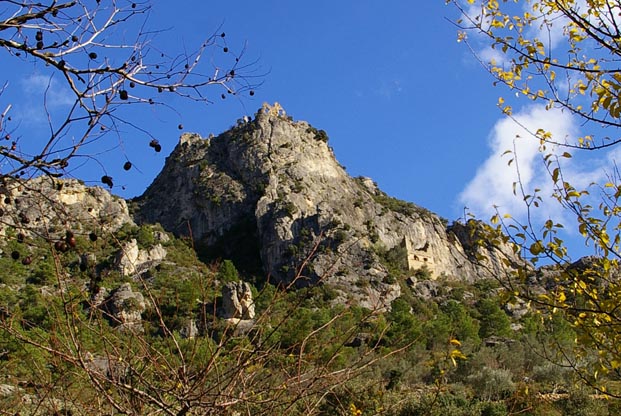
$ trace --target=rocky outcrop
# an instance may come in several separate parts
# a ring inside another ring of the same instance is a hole
[[[213,250],[224,249],[229,259],[244,248],[254,247],[266,275],[274,282],[296,286],[320,283],[329,284],[341,293],[340,300],[352,299],[369,308],[383,308],[400,295],[400,287],[385,267],[387,253],[411,270],[425,268],[433,279],[441,275],[449,278],[471,280],[492,275],[507,266],[500,259],[499,250],[493,247],[480,249],[489,260],[485,267],[479,267],[463,243],[470,237],[464,230],[452,231],[442,219],[421,207],[388,197],[369,178],[351,178],[335,159],[325,133],[302,121],[294,122],[280,111],[264,106],[252,120],[242,121],[232,129],[212,139],[205,139],[193,134],[185,134],[166,162],[164,169],[137,203],[137,219],[142,222],[160,222],[167,231],[193,236]]]
[[[51,238],[64,237],[66,230],[70,230],[77,235],[87,235],[92,232],[109,232],[115,231],[125,224],[134,224],[124,199],[112,195],[107,191],[99,187],[88,187],[77,180],[66,179],[60,180],[43,176],[31,180],[5,179],[0,185],[0,211],[3,226],[0,230],[2,234],[6,228],[13,228],[26,235],[33,233]]]
[[[160,263],[166,257],[167,253],[166,249],[161,244],[157,244],[148,249],[140,249],[136,239],[132,239],[123,245],[121,250],[117,254],[115,264],[116,268],[125,276],[131,276],[139,274]]]
[[[124,283],[118,288],[111,292],[108,298],[103,302],[103,306],[108,313],[113,324],[117,326],[120,330],[128,330],[142,332],[142,314],[146,308],[146,304],[142,293],[133,291],[130,283]]]
[[[222,289],[222,300],[221,317],[228,319],[252,320],[255,316],[255,308],[250,285],[246,282],[229,282],[224,285]]]
[[[112,381],[118,382],[128,375],[129,371],[129,365],[120,358],[116,358],[109,355],[105,356],[95,355],[89,352],[84,354],[84,363],[87,370],[88,371],[97,375],[98,377],[102,377]]]

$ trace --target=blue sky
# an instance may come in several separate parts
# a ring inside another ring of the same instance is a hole
[[[147,24],[154,29],[164,29],[152,42],[164,51],[192,50],[216,30],[225,31],[228,45],[234,52],[246,48],[245,62],[257,61],[256,69],[263,83],[253,97],[221,100],[218,88],[206,91],[214,96],[214,104],[206,106],[171,97],[169,111],[163,108],[136,113],[136,123],[147,127],[163,146],[162,153],[154,153],[130,133],[123,137],[124,146],[95,156],[99,161],[88,163],[78,174],[89,183],[98,184],[103,172],[114,177],[114,192],[125,197],[140,195],[161,169],[165,158],[178,142],[180,123],[185,131],[216,135],[233,125],[238,118],[252,114],[265,102],[279,102],[294,119],[305,120],[328,133],[337,158],[352,176],[370,176],[390,195],[419,204],[452,221],[464,216],[464,208],[488,219],[496,203],[503,212],[523,213],[523,205],[511,193],[515,172],[499,154],[515,146],[519,149],[521,174],[527,186],[547,190],[536,142],[526,138],[514,140],[522,131],[514,122],[503,117],[496,106],[499,96],[507,96],[507,91],[493,85],[493,80],[463,43],[457,43],[457,28],[450,21],[458,18],[457,11],[440,0],[411,1],[319,0],[311,2],[241,1],[234,3],[187,0],[183,2],[155,1]],[[0,108],[12,101],[16,118],[21,120],[22,136],[36,136],[47,128],[35,105],[50,71],[40,65],[8,61],[4,54],[0,78],[11,81],[0,101]],[[544,111],[534,103],[517,101],[513,104],[517,117],[529,126],[545,126],[567,136],[579,134],[580,124],[565,113]],[[609,154],[568,166],[566,170],[584,181],[601,179],[605,165],[615,157]],[[49,97],[55,106],[65,105],[61,86]],[[540,217],[562,216],[556,206],[540,210]],[[137,169],[124,173],[121,165],[127,156]],[[202,59],[211,59],[217,64],[223,58],[218,50]],[[485,57],[491,52],[474,40],[475,47]]]

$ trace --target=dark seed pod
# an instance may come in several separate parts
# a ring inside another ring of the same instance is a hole
[[[78,38],[76,35],[73,35],[71,38],[72,42],[78,42],[79,39]]]
[[[96,59],[97,59],[98,56],[97,53],[93,52],[90,52],[88,56],[89,56],[89,58],[93,60]]]
[[[255,92],[252,90],[250,90],[249,93],[250,96],[254,96]]]
[[[77,244],[76,240],[77,239],[73,236],[69,237],[66,237],[66,244],[70,247],[74,248],[76,245]]]
[[[127,171],[131,169],[132,165],[132,163],[128,161],[124,163],[123,168],[123,169]]]
[[[130,82],[129,84],[130,88],[134,88],[135,87],[135,83],[134,82]]]
[[[93,242],[97,241],[98,237],[96,233],[95,232],[91,232],[89,235],[89,239]]]
[[[38,41],[36,44],[36,48],[39,49],[43,49],[44,45],[44,44],[42,41]]]
[[[83,272],[87,270],[87,265],[83,262],[82,261],[79,265],[79,270]]]
[[[223,50],[224,53],[227,53],[229,51],[228,47],[224,47]]]
[[[32,263],[32,259],[31,256],[27,256],[23,258],[21,262],[22,262],[23,265],[30,265]]]
[[[58,67],[61,69],[63,69],[65,67],[66,63],[64,60],[60,60],[58,63]]]
[[[66,230],[66,237],[69,238],[74,236],[74,233],[70,230]]]
[[[5,197],[4,202],[5,204],[9,204],[11,203],[11,199],[9,197]]]
[[[128,92],[125,90],[120,90],[119,92],[119,96],[121,100],[127,100],[128,98]]]
[[[19,252],[15,250],[16,251],[12,251],[11,256],[12,259],[14,260],[18,260],[20,258],[20,254]]]
[[[19,243],[23,243],[25,238],[24,234],[23,233],[19,233],[16,238]]]
[[[65,242],[61,240],[62,241],[57,241],[54,246],[54,248],[59,252],[63,252],[61,253],[67,252],[69,248]]]
[[[37,31],[35,37],[36,40],[38,41],[42,41],[43,39],[43,32],[41,31]]]
[[[101,182],[104,184],[110,187],[111,189],[113,186],[113,182],[112,177],[108,176],[109,175],[104,175],[103,177],[102,175]]]
[[[161,152],[162,148],[160,144],[158,144],[154,146],[154,147],[155,152],[159,152],[157,153]]]
[[[183,129],[183,125],[181,124],[179,124],[178,127],[179,130],[182,130]]]
[[[221,36],[223,39],[226,35],[223,31],[220,36]]]

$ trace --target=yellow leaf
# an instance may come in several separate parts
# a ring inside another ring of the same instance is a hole
[[[457,359],[459,359],[466,360],[467,358],[462,352],[456,349],[450,352],[450,358],[454,366],[457,366]]]
[[[543,244],[539,241],[535,242],[536,243],[531,244],[530,249],[531,254],[535,255],[536,256],[542,253],[544,250]]]
[[[461,342],[459,340],[455,339],[451,339],[450,342],[449,340],[450,344],[460,347],[458,346],[461,346]]]

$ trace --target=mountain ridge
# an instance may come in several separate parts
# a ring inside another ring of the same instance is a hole
[[[137,222],[158,222],[167,230],[179,235],[187,235],[204,244],[208,251],[218,245],[225,248],[223,255],[234,255],[245,242],[257,247],[255,255],[265,275],[277,283],[300,286],[327,282],[340,293],[341,301],[354,300],[369,308],[385,308],[400,295],[401,289],[386,266],[386,256],[393,258],[404,267],[413,271],[423,268],[430,276],[471,281],[502,271],[507,266],[500,258],[516,258],[510,247],[474,247],[467,226],[456,223],[449,227],[444,220],[424,208],[387,196],[370,178],[352,178],[338,162],[328,143],[328,134],[304,121],[295,121],[278,105],[265,105],[251,118],[243,118],[232,128],[216,137],[204,139],[195,134],[184,134],[166,162],[162,171],[141,197],[135,200]],[[241,230],[245,231],[243,241],[236,241],[231,235]],[[475,258],[487,258],[482,266]]]

